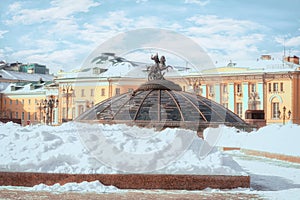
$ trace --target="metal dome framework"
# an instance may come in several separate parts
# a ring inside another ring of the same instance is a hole
[[[191,93],[183,92],[180,86],[168,80],[157,80],[153,81],[150,81],[142,85],[136,90],[134,92],[122,94],[108,99],[95,105],[96,106],[81,115],[75,120],[82,121],[97,121],[101,123],[113,124],[118,123],[124,123],[130,125],[135,125],[145,127],[163,128],[170,127],[178,127],[191,129],[201,131],[207,127],[214,127],[223,124],[245,129],[248,125],[238,116],[229,110],[217,103],[204,97]]]

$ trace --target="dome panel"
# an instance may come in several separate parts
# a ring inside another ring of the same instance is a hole
[[[161,113],[165,113],[165,116],[161,118],[165,119],[169,121],[179,121],[183,120],[182,113],[178,105],[178,104],[174,98],[170,95],[168,91],[160,91],[161,94],[160,95],[161,106],[163,110],[163,112]]]

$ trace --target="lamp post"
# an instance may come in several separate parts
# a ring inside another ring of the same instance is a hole
[[[66,119],[68,122],[69,117],[68,119],[69,107],[69,98],[71,98],[73,94],[73,89],[71,85],[67,84],[68,85],[63,85],[63,87],[62,91],[64,95],[66,98]]]
[[[53,108],[56,108],[58,106],[58,102],[59,102],[57,98],[56,100],[54,96],[49,96],[51,97],[47,100],[46,98],[43,103],[44,107],[43,106],[44,110],[45,114],[46,112],[46,123],[48,126],[48,124],[52,125],[53,119]]]
[[[291,113],[292,114],[290,110],[288,112],[288,119],[292,118],[291,117]]]
[[[286,108],[284,105],[283,110],[283,125],[285,125],[286,116],[289,120],[290,119],[292,112],[291,114],[291,110],[289,110],[287,114],[289,115],[287,117],[286,114]]]
[[[283,125],[285,125],[286,111],[286,107],[284,105],[283,110]]]

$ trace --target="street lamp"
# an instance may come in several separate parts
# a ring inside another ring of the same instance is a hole
[[[286,108],[284,105],[283,110],[283,125],[285,125],[286,115]],[[291,115],[292,113],[290,109],[287,114],[288,114],[287,118],[290,119],[291,117]]]
[[[72,86],[67,84],[68,85],[63,85],[63,87],[62,91],[64,95],[66,98],[66,119],[68,122],[69,117],[68,119],[69,107],[69,98],[71,98],[73,94],[73,90]]]
[[[285,125],[286,111],[286,107],[284,105],[283,110],[283,125]]]
[[[292,114],[290,110],[288,112],[288,119],[292,118],[291,117],[291,113]]]
[[[59,102],[57,98],[56,100],[54,96],[49,96],[51,97],[47,100],[46,98],[43,103],[44,107],[43,106],[44,110],[45,114],[46,112],[46,124],[48,124],[52,125],[53,119],[53,108],[56,108],[57,107]]]

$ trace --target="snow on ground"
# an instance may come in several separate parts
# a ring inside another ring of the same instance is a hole
[[[228,154],[232,155],[241,167],[250,175],[251,179],[251,191],[243,191],[246,193],[258,194],[268,199],[288,200],[293,199],[300,199],[300,164],[298,164],[276,160],[246,155],[237,151],[228,152]]]
[[[195,174],[246,175],[236,162],[228,155],[206,144],[206,142],[199,138],[193,135],[197,135],[193,131],[180,129],[166,129],[158,133],[151,129],[140,128],[123,125],[86,124],[73,122],[69,122],[57,127],[53,127],[44,125],[36,125],[23,127],[12,123],[0,124],[0,171],[50,172],[59,173],[89,173],[108,174],[132,172],[139,173],[146,172],[138,168],[142,163],[146,163],[152,167],[147,169],[149,173]],[[193,139],[189,142],[184,141],[187,136],[192,136],[187,139]],[[130,164],[134,167],[138,166],[129,170]],[[111,161],[115,161],[116,165],[112,165]],[[139,160],[133,160],[136,156]]]
[[[261,128],[256,131],[250,132],[251,133],[241,131],[232,127],[227,127],[211,128],[205,129],[204,134],[204,138],[209,144],[213,146],[230,147],[238,147],[246,149],[256,150],[287,155],[300,156],[300,150],[299,146],[300,136],[300,126],[295,124],[277,125],[269,125]]]
[[[34,187],[27,189],[30,191],[38,191],[57,192],[83,192],[102,193],[107,193],[124,192],[127,190],[120,190],[117,188],[113,186],[106,186],[101,183],[102,182],[96,181],[91,182],[83,181],[85,182],[77,183],[73,182],[64,184],[65,185],[60,185],[59,183],[53,184],[55,185],[50,186],[43,184],[35,185]]]
[[[167,129],[155,135],[160,137],[151,137],[149,142],[149,135],[157,133],[150,129],[143,129],[121,125],[108,126],[100,125],[78,126],[74,123],[66,123],[59,127],[52,127],[41,125],[22,127],[12,123],[0,124],[0,171],[28,171],[82,173],[116,173],[118,172],[100,163],[90,154],[79,135],[78,131],[82,133],[91,131],[93,126],[105,133],[107,139],[116,139],[116,146],[121,149],[130,153],[137,151],[144,153],[154,152],[156,148],[163,150],[175,139],[176,129]],[[232,170],[249,174],[251,178],[251,189],[218,190],[208,189],[202,192],[219,193],[234,193],[257,194],[267,199],[300,199],[300,165],[292,163],[246,155],[237,151],[222,153],[213,148],[200,139],[195,139],[191,145],[177,161],[158,171],[168,173],[185,171],[189,173],[199,170],[208,173],[222,173]],[[270,125],[250,133],[246,133],[229,127],[222,127],[215,129],[206,129],[204,133],[205,139],[213,146],[224,146],[239,147],[299,156],[299,150],[298,146],[300,131],[298,125],[288,124],[284,126]],[[68,191],[101,193],[106,192],[123,192],[114,187],[104,186],[98,181],[94,182],[70,183],[62,186],[58,185],[48,186],[42,184],[29,188],[22,189],[29,191],[42,191],[61,192]],[[136,138],[138,134],[143,134],[148,142]],[[180,130],[180,134],[190,134],[188,130]],[[121,132],[129,134],[128,138],[122,136]],[[181,193],[189,193],[192,191],[181,191]],[[11,189],[18,189],[22,187],[12,187]],[[0,189],[7,189],[9,186],[2,187]],[[168,192],[160,190],[161,194]],[[207,169],[203,168],[204,163]]]
[[[39,184],[32,187],[9,186],[0,186],[0,190],[14,190],[33,191],[39,192],[41,191],[57,193],[71,192],[86,193],[98,193],[96,194],[105,193],[115,193],[124,192],[128,191],[124,189],[121,190],[114,186],[107,186],[103,185],[99,180],[90,182],[84,181],[80,183],[72,182],[61,185],[58,183],[55,184],[50,186],[43,184]]]

